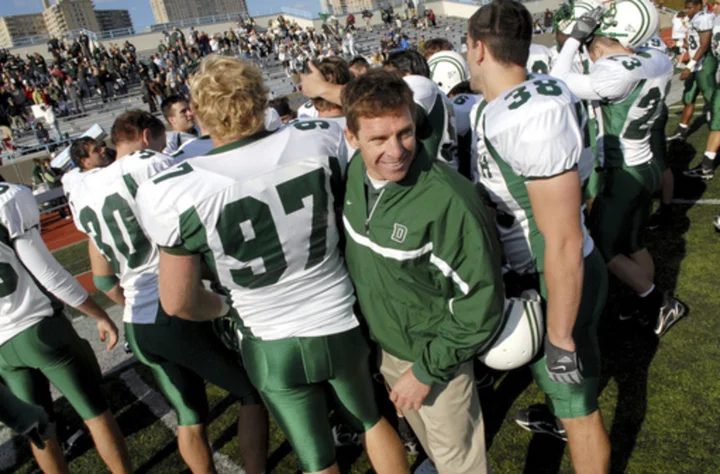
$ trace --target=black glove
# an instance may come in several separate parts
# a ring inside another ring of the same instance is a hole
[[[582,369],[582,364],[577,352],[569,352],[554,345],[550,341],[546,335],[545,342],[546,369],[551,380],[557,383],[568,384],[579,384],[583,382]]]
[[[605,11],[604,7],[598,6],[593,10],[583,15],[578,19],[577,19],[570,36],[582,43],[589,37],[592,35],[599,25]]]

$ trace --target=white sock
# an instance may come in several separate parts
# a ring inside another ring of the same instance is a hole
[[[716,156],[717,153],[715,152],[705,151],[704,154],[705,157],[710,160],[714,160]]]
[[[679,123],[679,127],[687,129],[689,125],[687,124]]]
[[[655,288],[655,287],[654,283],[650,288],[650,289],[643,293],[638,293],[639,297],[644,298],[651,294]]]

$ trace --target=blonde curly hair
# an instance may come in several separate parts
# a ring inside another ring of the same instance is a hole
[[[252,63],[225,56],[213,55],[203,60],[197,72],[190,78],[191,106],[194,113],[198,118],[205,132],[216,138],[227,140],[252,135],[261,130],[264,124],[264,114],[268,102],[266,90],[261,71]]]

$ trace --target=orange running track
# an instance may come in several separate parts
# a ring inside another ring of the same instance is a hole
[[[55,212],[41,216],[41,234],[44,241],[49,250],[53,252],[60,249],[83,241],[87,239],[86,235],[76,229],[72,218],[61,218],[59,212]],[[82,286],[91,294],[97,291],[93,283],[91,271],[75,276]]]

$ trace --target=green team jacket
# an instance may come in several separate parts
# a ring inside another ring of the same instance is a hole
[[[398,183],[391,183],[377,192],[366,181],[366,167],[358,152],[349,165],[343,216],[346,238],[346,260],[363,315],[370,329],[372,338],[387,352],[400,359],[414,362],[413,371],[417,379],[428,385],[450,382],[461,364],[487,349],[499,332],[503,321],[504,293],[500,269],[501,251],[494,226],[472,183],[446,165],[432,161],[419,144],[419,150],[404,180]]]

